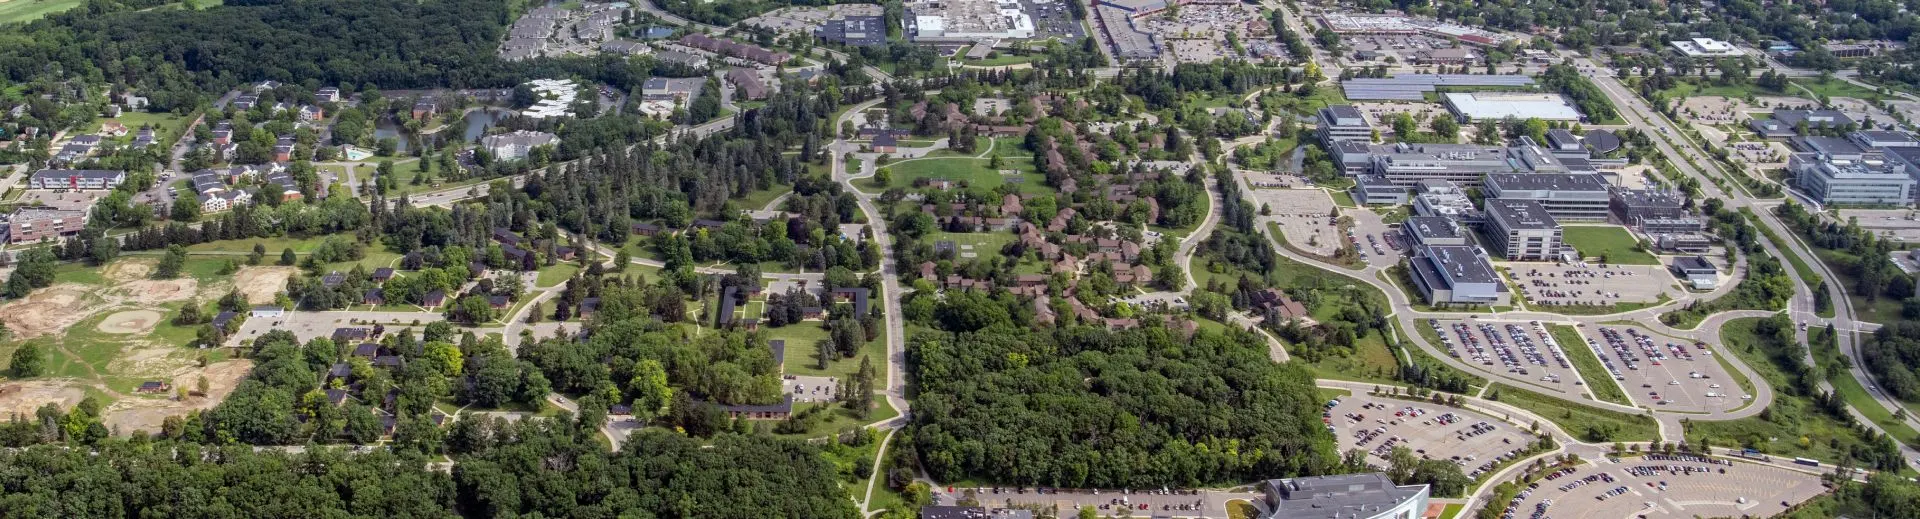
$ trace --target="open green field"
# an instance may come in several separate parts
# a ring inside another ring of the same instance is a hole
[[[1578,250],[1583,258],[1605,258],[1608,263],[1632,265],[1659,265],[1658,258],[1647,252],[1638,249],[1638,242],[1625,228],[1616,226],[1570,226],[1564,227],[1564,241]]]
[[[1007,183],[1015,183],[1022,186],[1022,191],[1051,192],[1051,188],[1044,184],[1044,177],[1037,172],[1030,157],[1015,156],[1002,158],[1001,169],[1018,171],[1012,175],[1005,175],[989,167],[989,159],[965,157],[926,158],[895,162],[886,166],[891,172],[892,178],[889,187],[911,188],[918,179],[944,180],[962,183],[970,188],[991,189]]]
[[[1558,324],[1547,325],[1552,336],[1560,346],[1579,373],[1594,397],[1605,402],[1631,406],[1632,404],[1624,392],[1574,327]]]
[[[61,12],[81,5],[85,2],[79,0],[11,0],[0,3],[0,23],[14,23],[29,22],[51,14]]]
[[[311,252],[325,239],[321,237],[309,238],[294,238],[280,237],[278,238],[267,238],[215,241],[192,245],[185,248],[190,252],[251,253],[255,244],[263,245],[270,260],[277,260],[279,253],[288,248],[292,248],[296,254],[305,254]]]
[[[1658,426],[1653,418],[1639,414],[1631,414],[1586,406],[1495,382],[1488,390],[1489,398],[1525,409],[1557,424],[1568,433],[1583,441],[1655,441],[1659,439]],[[1611,434],[1595,434],[1610,429]],[[1490,398],[1497,393],[1498,398]]]
[[[559,262],[552,266],[545,267],[540,269],[535,283],[536,287],[551,287],[559,285],[581,270],[578,264],[571,262]]]
[[[777,328],[765,328],[768,339],[781,339],[786,341],[783,363],[784,374],[792,375],[834,377],[841,379],[849,378],[858,372],[862,356],[870,359],[877,379],[885,379],[889,366],[886,359],[887,334],[884,327],[874,339],[863,345],[854,357],[830,359],[826,369],[817,368],[817,343],[830,341],[829,331],[820,322],[808,321]]]
[[[1806,79],[1796,79],[1790,82],[1796,87],[1792,91],[1797,95],[1810,91],[1818,95],[1830,98],[1835,97],[1847,97],[1863,99],[1870,101],[1878,100],[1888,97],[1881,94],[1878,90],[1857,85],[1837,79],[1831,79],[1824,82]]]
[[[1449,503],[1444,506],[1439,518],[1440,519],[1453,519],[1459,516],[1463,512],[1465,504],[1461,503]]]
[[[988,256],[999,255],[1001,250],[1009,243],[1015,239],[1015,235],[1008,233],[966,233],[934,232],[927,235],[923,241],[930,243],[936,243],[940,241],[953,241],[955,246],[955,260],[962,262],[973,259],[983,259]],[[969,253],[976,254],[976,257],[965,257]]]
[[[1809,398],[1792,394],[1793,382],[1781,364],[1801,353],[1795,345],[1778,343],[1755,332],[1761,318],[1746,318],[1729,321],[1721,330],[1723,345],[1716,353],[1736,355],[1775,389],[1775,399],[1766,412],[1754,417],[1722,422],[1691,422],[1685,435],[1691,443],[1705,437],[1716,445],[1753,448],[1779,456],[1806,457],[1824,460],[1838,460],[1862,441],[1854,430],[1818,408]],[[1870,410],[1879,406],[1858,406],[1862,413],[1877,421],[1891,417],[1884,408],[1877,409],[1879,416],[1875,417]],[[1913,433],[1909,430],[1894,433],[1901,441],[1912,441]]]
[[[150,126],[155,128],[157,140],[164,144],[169,136],[177,135],[190,120],[187,116],[164,112],[160,113],[132,111],[125,111],[118,117],[99,120],[90,125],[91,131],[97,131],[105,122],[112,121],[117,122],[126,127],[128,131],[127,135],[117,139],[124,142],[130,142],[141,127]],[[0,11],[8,6],[25,0],[13,0],[0,3]]]
[[[1873,421],[1899,442],[1911,445],[1920,444],[1920,434],[1902,420],[1895,419],[1892,411],[1870,396],[1860,382],[1848,373],[1828,373],[1827,378],[1839,396],[1868,419]],[[1810,348],[1824,374],[1827,367],[1844,365],[1839,351],[1828,341],[1818,339],[1810,335]],[[1824,330],[1816,329],[1809,333],[1824,335]]]

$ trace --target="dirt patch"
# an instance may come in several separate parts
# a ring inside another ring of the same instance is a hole
[[[117,283],[121,283],[150,278],[158,262],[147,259],[130,258],[110,263],[103,272],[103,276],[110,281]]]
[[[277,295],[285,289],[288,280],[296,271],[295,267],[277,266],[273,267],[243,267],[236,272],[233,279],[237,289],[248,300],[249,304],[268,304],[273,303]]]
[[[37,409],[49,403],[56,404],[63,409],[70,409],[86,397],[85,392],[76,381],[69,379],[41,380],[5,384],[0,386],[0,413],[31,416]]]
[[[149,379],[168,379],[193,368],[194,363],[190,360],[192,351],[170,346],[158,345],[151,345],[142,347],[132,347],[122,350],[107,366],[107,372],[123,377]]]
[[[123,283],[119,286],[119,290],[128,296],[128,301],[138,304],[154,304],[191,299],[197,292],[198,282],[193,279],[175,279],[173,280],[143,280]]]
[[[0,305],[0,322],[6,325],[18,338],[25,339],[62,331],[92,314],[87,308],[89,291],[87,286],[76,284],[60,284],[33,292],[24,298]]]
[[[164,316],[159,312],[148,310],[135,310],[116,313],[105,318],[98,326],[99,330],[106,333],[123,334],[145,333],[151,331]]]
[[[175,387],[195,391],[201,376],[205,376],[209,382],[207,394],[200,396],[190,396],[183,400],[175,400],[175,393],[125,398],[116,401],[105,410],[103,420],[106,426],[117,433],[124,434],[139,430],[158,433],[167,417],[188,415],[191,411],[210,409],[225,399],[249,372],[254,364],[249,360],[231,360],[212,364],[204,368],[183,368],[172,377],[154,377],[158,380],[167,380]]]

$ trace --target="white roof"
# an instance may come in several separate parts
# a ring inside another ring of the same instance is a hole
[[[1478,92],[1444,94],[1447,103],[1460,113],[1474,120],[1497,119],[1512,116],[1520,119],[1537,118],[1545,120],[1579,120],[1582,114],[1565,98],[1558,94]]]

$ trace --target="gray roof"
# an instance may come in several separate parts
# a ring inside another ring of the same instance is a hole
[[[1421,236],[1429,238],[1441,238],[1446,239],[1463,237],[1462,229],[1451,219],[1437,216],[1411,216],[1402,222],[1403,229],[1416,232]]]
[[[1698,270],[1717,271],[1717,269],[1703,257],[1695,255],[1696,256],[1683,256],[1675,258],[1673,264],[1675,268],[1684,271]]]
[[[1487,176],[1486,183],[1495,186],[1500,190],[1539,190],[1562,191],[1605,192],[1608,188],[1606,181],[1598,174],[1530,174],[1494,173]]]
[[[1792,138],[1791,142],[1802,151],[1813,153],[1824,153],[1830,155],[1856,155],[1865,151],[1854,143],[1844,138],[1820,136],[1801,136]]]
[[[1367,473],[1274,480],[1265,481],[1261,486],[1274,502],[1275,509],[1271,516],[1292,519],[1371,517],[1377,513],[1414,498],[1425,492],[1425,485],[1402,487],[1394,485],[1383,473]]]
[[[1678,191],[1656,190],[1613,189],[1610,194],[1613,199],[1630,208],[1652,207],[1657,208],[1678,208],[1684,205],[1686,198]]]
[[[1542,229],[1552,229],[1560,227],[1558,223],[1540,203],[1529,200],[1516,200],[1486,199],[1484,209],[1490,219],[1499,221],[1504,228],[1511,230]]]
[[[1434,92],[1441,86],[1474,86],[1521,87],[1535,84],[1530,77],[1522,75],[1435,74],[1403,74],[1388,78],[1357,78],[1340,82],[1347,98],[1355,100],[1391,100],[1422,101],[1425,93]]]
[[[1777,110],[1772,114],[1772,118],[1781,122],[1790,127],[1796,126],[1802,122],[1814,127],[1824,126],[1837,127],[1856,123],[1843,113],[1835,110]]]

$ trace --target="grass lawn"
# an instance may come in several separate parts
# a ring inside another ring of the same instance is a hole
[[[13,0],[0,3],[0,23],[16,23],[33,21],[47,15],[64,11],[78,6],[84,3],[80,0]]]
[[[311,252],[324,241],[324,237],[306,238],[302,239],[284,237],[264,238],[214,241],[187,246],[187,251],[193,252],[251,253],[255,244],[264,245],[269,261],[275,261],[283,250],[290,248],[297,254],[305,254]]]
[[[1639,249],[1639,244],[1625,228],[1614,226],[1571,226],[1564,227],[1564,241],[1578,250],[1582,257],[1590,258],[1605,257],[1608,263],[1632,265],[1659,265],[1658,259],[1651,254]]]
[[[1648,416],[1594,408],[1495,382],[1487,393],[1492,399],[1524,409],[1557,424],[1565,431],[1584,441],[1655,441],[1659,439],[1658,426],[1653,418]],[[1604,438],[1599,438],[1592,435],[1595,428],[1611,428],[1613,432]]]
[[[890,163],[885,167],[890,170],[892,178],[889,187],[911,188],[918,179],[944,180],[962,183],[971,188],[990,189],[1011,182],[1042,191],[1052,191],[1044,183],[1044,177],[1037,172],[1030,157],[1013,156],[1002,158],[1001,169],[1019,171],[1012,175],[1003,175],[997,170],[989,168],[990,160],[970,157],[950,157],[915,159]]]
[[[831,359],[826,369],[817,368],[817,343],[830,341],[829,331],[818,322],[809,321],[778,328],[768,328],[768,339],[786,339],[785,357],[783,364],[784,373],[790,375],[834,377],[844,379],[858,372],[861,357],[867,357],[873,365],[877,379],[884,379],[889,368],[886,360],[886,335],[884,330],[873,340],[864,345],[854,357]]]
[[[972,259],[981,259],[991,255],[999,255],[1004,246],[1014,240],[1016,236],[1010,233],[965,233],[936,232],[928,234],[924,241],[931,243],[936,243],[940,241],[953,241],[955,246],[955,259],[962,262]],[[971,258],[965,256],[970,253],[978,256]]]
[[[569,262],[561,262],[554,265],[540,269],[535,285],[539,287],[550,287],[559,285],[571,277],[581,269],[577,263]]]
[[[1629,399],[1574,327],[1558,324],[1549,324],[1548,328],[1552,336],[1568,357],[1579,373],[1594,397],[1602,401],[1631,406]]]
[[[190,120],[188,116],[177,115],[169,112],[150,112],[126,111],[117,117],[109,119],[101,119],[90,125],[91,131],[96,131],[107,121],[117,122],[126,127],[128,131],[127,135],[114,139],[121,142],[131,142],[141,127],[150,126],[156,130],[156,139],[164,145],[171,136],[178,135],[181,130]],[[27,0],[14,0],[0,3],[0,11],[13,4],[23,2]]]
[[[1758,416],[1736,420],[1719,422],[1694,421],[1689,424],[1685,434],[1691,443],[1705,436],[1718,445],[1754,448],[1770,454],[1835,461],[1862,442],[1854,430],[1818,408],[1809,398],[1793,394],[1794,384],[1782,364],[1800,356],[1798,348],[1759,335],[1756,330],[1760,317],[1731,320],[1721,330],[1723,345],[1716,353],[1736,355],[1775,388],[1775,399],[1767,411]],[[1885,418],[1889,414],[1882,408],[1875,419]],[[1859,406],[1863,413],[1876,406]],[[1912,440],[1909,433],[1900,440]]]
[[[1345,389],[1320,387],[1315,389],[1322,400],[1330,400],[1352,396],[1352,391]]]
[[[1798,88],[1791,89],[1793,94],[1804,94],[1807,90],[1819,95],[1829,97],[1847,97],[1863,99],[1871,101],[1886,98],[1880,92],[1875,89],[1863,87],[1837,79],[1833,79],[1823,82],[1804,79],[1797,79],[1790,82]]]
[[[98,286],[107,284],[102,272],[102,268],[89,266],[83,263],[58,263],[55,268],[54,284],[65,283],[75,283]]]
[[[1445,505],[1438,519],[1453,519],[1459,516],[1463,512],[1465,504],[1461,503],[1451,503]]]
[[[772,188],[764,190],[751,191],[747,196],[739,200],[741,207],[755,210],[763,208],[777,198],[792,191],[792,186],[788,185],[777,185]]]
[[[1834,389],[1846,402],[1886,431],[1898,441],[1907,444],[1920,444],[1920,434],[1902,420],[1896,420],[1891,411],[1869,395],[1865,388],[1860,385],[1859,381],[1849,374],[1843,373],[1829,373],[1828,378]],[[1826,372],[1824,368],[1842,365],[1840,352],[1828,342],[1815,339],[1810,335],[1810,344],[1817,363]],[[1812,332],[1824,335],[1824,331],[1816,330]]]
[[[1228,501],[1226,504],[1228,519],[1254,519],[1259,517],[1259,509],[1248,500],[1237,499]]]
[[[1349,192],[1345,190],[1332,190],[1330,193],[1335,204],[1340,207],[1345,208],[1354,208],[1359,206],[1353,199]]]

